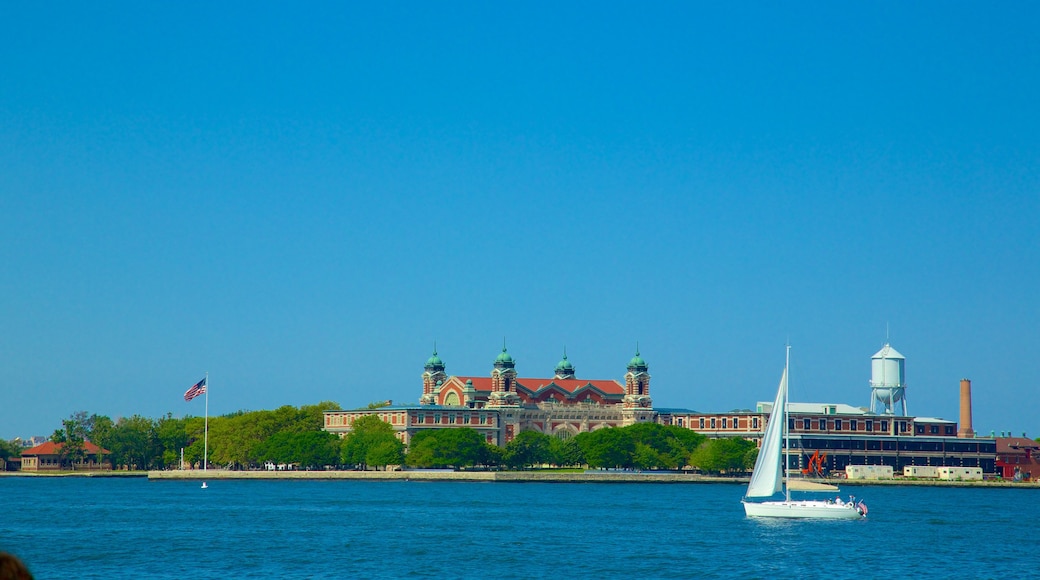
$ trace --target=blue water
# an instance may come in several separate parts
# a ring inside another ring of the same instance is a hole
[[[572,484],[344,481],[214,481],[203,491],[197,482],[150,482],[144,479],[0,477],[0,549],[19,555],[37,578],[324,578],[696,578],[848,578],[943,577],[985,578],[1033,576],[1037,567],[1005,551],[1009,541],[1022,548],[1040,515],[1040,490],[895,487],[847,487],[870,506],[869,518],[859,521],[785,521],[746,519],[739,502],[745,487],[727,484]]]

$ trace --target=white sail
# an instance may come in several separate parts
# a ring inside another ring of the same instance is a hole
[[[776,397],[766,427],[761,446],[747,491],[746,497],[770,497],[782,490],[783,469],[782,464],[782,454],[783,424],[785,420],[785,405],[787,385],[787,370],[785,366]]]

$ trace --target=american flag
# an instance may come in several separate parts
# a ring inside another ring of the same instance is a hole
[[[205,393],[206,393],[206,378],[204,378],[194,385],[185,392],[184,397],[185,401],[190,401],[194,398]]]
[[[867,515],[868,511],[866,504],[862,501],[860,501],[857,505],[862,515]]]

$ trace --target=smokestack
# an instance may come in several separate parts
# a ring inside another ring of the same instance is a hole
[[[971,388],[971,381],[968,379],[961,379],[960,384],[960,428],[957,436],[960,438],[973,438],[975,434],[972,425]]]

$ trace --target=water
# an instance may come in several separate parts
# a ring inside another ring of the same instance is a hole
[[[867,500],[870,517],[860,521],[795,521],[747,519],[739,503],[744,486],[724,484],[575,484],[342,481],[212,481],[206,491],[196,482],[106,478],[44,478],[0,477],[0,549],[20,555],[37,578],[323,578],[693,578],[816,578],[959,577],[982,578],[1032,576],[1036,566],[1005,552],[1008,540],[1020,546],[1040,516],[1040,490],[900,487],[849,487],[843,491]]]

